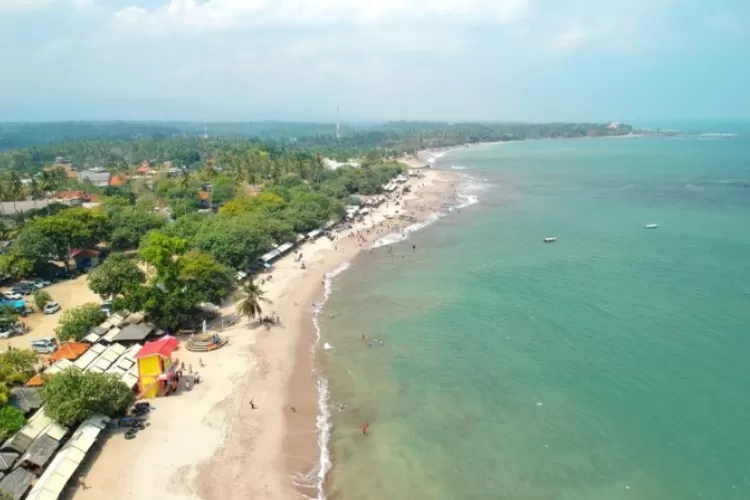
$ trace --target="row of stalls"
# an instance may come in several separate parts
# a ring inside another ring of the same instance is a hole
[[[334,226],[337,222],[331,222],[324,227],[326,228],[313,230],[307,233],[297,235],[294,243],[287,243],[277,246],[262,256],[260,258],[260,264],[267,270],[271,270],[273,262],[286,255],[305,241],[311,241],[316,239],[320,236],[324,234],[324,231],[329,229]]]
[[[25,426],[0,445],[0,489],[9,492],[14,499],[45,500],[57,499],[109,421],[106,416],[93,416],[71,430],[55,422],[47,416],[38,393],[46,377],[72,368],[87,372],[114,374],[133,391],[140,391],[139,354],[144,348],[143,342],[161,333],[144,321],[142,315],[131,315],[126,318],[114,313],[106,322],[95,328],[79,343],[71,342],[62,344],[58,350],[48,358],[50,365],[44,372],[45,377],[36,376],[29,380],[24,388],[15,388],[10,398],[16,398],[15,405],[31,415]],[[175,337],[163,336],[159,340]]]

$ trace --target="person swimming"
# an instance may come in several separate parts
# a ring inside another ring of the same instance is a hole
[[[362,428],[362,434],[366,436],[368,435],[369,431],[369,422],[366,421],[363,425]]]

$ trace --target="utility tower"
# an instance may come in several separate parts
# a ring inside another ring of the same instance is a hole
[[[340,113],[338,105],[337,108],[337,113],[336,132],[336,136],[337,142],[339,141],[340,137]]]
[[[204,139],[208,139],[207,125],[205,119],[204,122],[204,133],[203,137]]]

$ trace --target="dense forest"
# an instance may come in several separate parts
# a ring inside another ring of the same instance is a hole
[[[367,155],[374,157],[391,157],[421,149],[491,141],[504,141],[549,138],[622,135],[630,133],[633,128],[624,124],[611,130],[604,124],[580,123],[527,124],[523,123],[470,123],[392,122],[380,124],[343,125],[338,139],[333,124],[301,124],[273,122],[208,124],[209,138],[203,138],[203,124],[186,123],[70,122],[35,124],[0,124],[0,151],[0,170],[34,173],[60,156],[68,157],[77,168],[98,165],[107,166],[133,164],[146,160],[158,162],[171,161],[178,165],[197,166],[221,153],[252,144],[261,145],[273,154],[301,152],[322,155],[340,160]]]

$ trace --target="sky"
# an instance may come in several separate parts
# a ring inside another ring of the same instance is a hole
[[[333,121],[339,105],[342,120],[617,121],[632,123],[642,120],[750,118],[750,0],[0,0],[0,121],[79,120],[210,120],[245,121],[268,120]]]

